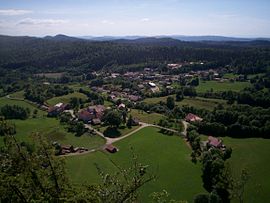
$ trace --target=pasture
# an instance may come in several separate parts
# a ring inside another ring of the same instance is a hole
[[[143,111],[135,109],[131,109],[130,115],[131,114],[133,118],[135,118],[139,119],[140,122],[143,122],[152,124],[156,124],[158,123],[160,119],[165,118],[165,116],[161,114],[155,113],[147,113]]]
[[[233,91],[238,92],[242,90],[246,87],[248,87],[252,85],[248,82],[233,82],[225,81],[227,82],[211,81],[200,81],[199,86],[196,87],[196,91],[200,93],[202,93],[213,90],[214,92],[229,91],[229,90]]]
[[[37,117],[42,117],[48,114],[46,112],[39,109],[33,104],[30,102],[21,100],[11,99],[10,99],[6,97],[1,97],[0,100],[0,107],[6,105],[17,105],[25,108],[29,108],[31,112],[31,113],[30,117],[35,109],[36,110],[38,111],[37,113]]]
[[[226,100],[218,99],[214,99],[199,97],[185,97],[182,101],[178,102],[175,102],[176,105],[182,106],[186,105],[201,109],[213,110],[218,104],[223,104],[221,105],[226,106]],[[168,96],[164,96],[166,97],[161,97],[147,98],[143,101],[149,104],[155,104],[161,102],[159,101],[166,102]],[[171,95],[171,96],[175,98],[175,95]]]
[[[158,176],[155,181],[148,183],[140,189],[140,194],[141,202],[149,202],[150,200],[149,196],[151,193],[166,190],[171,194],[171,198],[179,200],[187,200],[191,202],[194,196],[198,193],[204,192],[201,181],[201,170],[199,164],[195,165],[191,163],[190,158],[191,151],[182,138],[177,136],[168,136],[160,133],[157,128],[147,127],[120,141],[114,144],[120,150],[115,154],[110,154],[106,152],[97,152],[80,156],[66,158],[68,172],[71,179],[77,184],[88,183],[95,184],[101,181],[95,166],[96,164],[106,172],[113,173],[118,170],[110,160],[110,159],[115,163],[121,167],[126,168],[131,165],[132,152],[130,148],[132,147],[134,152],[138,157],[139,161],[144,164],[149,165],[149,172],[153,173]]]
[[[85,101],[87,100],[87,96],[84,94],[77,92],[73,92],[75,93],[72,93],[65,95],[57,97],[54,97],[46,101],[46,103],[50,106],[52,106],[56,104],[61,102],[62,103],[69,103],[71,99],[71,98],[75,97],[79,99],[83,99],[81,100]]]
[[[270,146],[270,140],[259,138],[255,138],[239,139],[233,138],[226,137],[222,138],[225,144],[233,148],[232,157],[228,160],[231,165],[233,173],[235,177],[239,177],[241,170],[245,168],[249,171],[251,177],[250,178],[245,189],[244,202],[268,202],[270,198],[270,154],[269,150]]]
[[[60,125],[58,119],[53,118],[42,117],[44,118],[36,118],[24,120],[11,120],[11,122],[15,123],[16,128],[16,132],[17,132],[15,136],[17,140],[22,141],[28,142],[32,142],[31,134],[39,132],[47,138],[50,142],[56,141],[61,144],[68,145],[68,144],[81,147],[86,147],[90,149],[96,148],[103,145],[105,142],[105,140],[99,136],[95,135],[91,135],[87,134],[87,133],[79,137],[77,137],[72,133],[67,132],[64,125]],[[3,137],[0,137],[0,147],[3,143]]]

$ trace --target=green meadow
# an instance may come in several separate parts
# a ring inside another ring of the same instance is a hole
[[[71,98],[75,97],[79,99],[83,99],[81,100],[85,101],[87,100],[87,96],[84,94],[77,92],[73,92],[75,93],[70,93],[70,94],[58,97],[55,97],[48,100],[45,102],[50,106],[52,106],[56,104],[61,102],[62,103],[69,103]]]
[[[25,120],[10,120],[15,124],[16,128],[16,132],[17,132],[15,136],[17,140],[22,141],[28,142],[32,142],[31,134],[39,132],[44,136],[50,141],[56,141],[60,143],[65,145],[69,144],[80,147],[86,147],[90,149],[97,148],[105,143],[105,140],[99,136],[95,135],[85,134],[79,137],[77,137],[72,133],[67,132],[64,125],[60,125],[58,119],[53,118],[42,117],[44,118],[33,118]],[[4,144],[3,143],[3,137],[0,137],[0,145]]]
[[[247,184],[245,191],[244,202],[268,202],[270,199],[270,150],[269,152],[270,146],[270,140],[266,139],[259,138],[255,138],[239,139],[226,137],[221,139],[223,139],[225,144],[232,147],[233,151],[232,156],[229,160],[232,168],[233,173],[235,177],[239,177],[241,170],[245,168],[249,171],[250,175],[250,179]]]
[[[72,181],[79,184],[86,183],[100,183],[101,180],[97,172],[96,165],[97,165],[105,172],[113,173],[117,171],[117,169],[113,163],[125,168],[130,166],[132,163],[132,152],[131,147],[133,148],[133,152],[137,155],[140,162],[146,165],[149,165],[148,170],[157,176],[156,180],[148,183],[140,189],[140,194],[141,202],[149,202],[150,200],[149,195],[155,192],[166,190],[171,194],[171,198],[179,200],[187,200],[192,202],[193,196],[204,191],[201,181],[201,170],[199,164],[195,165],[190,160],[190,155],[191,151],[182,138],[178,136],[168,136],[160,133],[157,128],[147,127],[135,133],[129,137],[114,144],[119,150],[119,152],[112,154],[100,151],[80,156],[66,157],[68,172]]]
[[[227,105],[225,100],[219,99],[214,99],[198,97],[185,97],[182,101],[178,102],[175,102],[177,105],[182,106],[186,105],[201,109],[213,110],[218,104],[223,104],[221,105],[225,106]],[[143,101],[149,104],[153,104],[161,102],[159,101],[166,102],[168,96],[163,97],[147,98]],[[170,95],[173,97],[175,97],[175,95]]]
[[[31,116],[34,110],[38,110],[37,117],[42,117],[48,114],[44,111],[40,110],[33,104],[29,102],[21,100],[11,99],[10,99],[6,97],[1,97],[0,100],[0,107],[6,105],[17,105],[25,108],[29,108],[31,112]]]
[[[160,119],[165,118],[165,116],[161,114],[155,113],[146,113],[146,112],[135,109],[131,109],[130,115],[131,114],[133,118],[135,118],[139,119],[139,121],[147,123],[154,124],[158,123]]]
[[[214,92],[227,91],[231,90],[234,91],[238,92],[242,90],[246,87],[249,87],[250,85],[250,83],[248,82],[233,82],[225,81],[227,82],[211,81],[200,81],[199,86],[196,87],[196,91],[200,93],[202,93],[213,90]]]

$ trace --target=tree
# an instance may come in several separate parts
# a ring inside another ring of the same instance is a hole
[[[173,97],[169,96],[167,99],[167,104],[166,102],[167,107],[171,110],[175,107],[175,102]]]
[[[183,91],[178,91],[176,94],[176,101],[178,101],[178,102],[183,100],[184,98]]]
[[[127,121],[127,111],[125,110],[123,110],[121,111],[122,115],[122,118],[124,125]]]
[[[129,117],[127,121],[127,125],[126,123],[127,127],[131,128],[133,123],[133,120],[132,115],[129,115]]]
[[[117,127],[117,129],[122,122],[122,117],[121,113],[117,110],[108,110],[110,111],[106,112],[103,119],[106,124],[111,126],[112,127]]]
[[[9,122],[4,119],[4,117],[0,117],[0,136],[10,135],[14,135],[16,133],[16,129],[14,124]]]
[[[102,180],[100,185],[75,185],[68,179],[65,168],[65,160],[54,156],[55,152],[53,146],[39,134],[33,134],[35,146],[31,148],[29,144],[19,142],[12,136],[7,136],[4,143],[4,147],[1,148],[0,155],[0,201],[13,203],[20,202],[26,203],[29,202],[69,202],[73,203],[80,202],[95,202],[99,203],[106,202],[114,203],[125,202],[136,202],[138,195],[137,191],[144,185],[154,179],[155,175],[149,173],[147,166],[140,163],[136,155],[132,155],[132,163],[130,167],[126,169],[122,168],[115,163],[113,163],[118,170],[115,174],[110,174],[103,172],[102,168],[96,166]]]

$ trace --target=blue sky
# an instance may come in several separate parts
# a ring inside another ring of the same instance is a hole
[[[0,34],[13,35],[25,35],[36,36],[55,35],[60,33],[75,36],[101,36],[108,35],[112,36],[127,35],[143,35],[147,36],[160,35],[216,35],[246,37],[270,37],[270,0],[5,0],[0,0]]]

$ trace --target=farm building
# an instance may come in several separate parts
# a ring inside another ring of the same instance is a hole
[[[108,152],[112,153],[116,153],[118,150],[116,147],[111,144],[107,145],[105,148]]]
[[[209,136],[208,139],[207,145],[210,147],[220,148],[223,147],[222,140],[219,139],[211,136]]]
[[[187,122],[191,122],[202,121],[203,119],[196,115],[191,113],[189,113],[185,118],[185,119]]]
[[[56,116],[63,112],[63,111],[68,109],[69,106],[67,105],[69,104],[59,103],[53,106],[48,108],[48,116]]]

